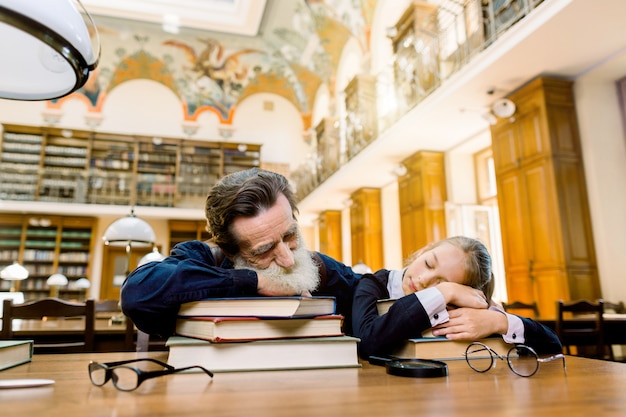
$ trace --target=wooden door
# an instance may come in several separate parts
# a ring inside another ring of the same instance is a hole
[[[119,301],[121,286],[126,277],[128,263],[128,258],[124,247],[104,246],[103,255],[103,262],[101,279],[99,300],[115,299]],[[138,262],[141,258],[152,250],[152,248],[133,248],[131,252],[130,261],[130,267],[128,270],[134,270]]]

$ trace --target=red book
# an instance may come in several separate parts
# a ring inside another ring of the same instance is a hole
[[[266,319],[255,317],[181,317],[177,318],[176,331],[177,335],[201,339],[216,343],[223,342],[233,342],[269,339],[301,338],[316,337],[343,336],[341,328],[343,316],[339,315],[323,315],[309,318],[288,318]]]

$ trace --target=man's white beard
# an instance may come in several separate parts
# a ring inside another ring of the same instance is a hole
[[[235,256],[233,260],[235,269],[249,269],[261,274],[279,286],[287,292],[291,291],[296,295],[308,292],[313,292],[318,286],[320,282],[319,271],[311,256],[310,252],[306,248],[303,240],[300,237],[298,248],[292,251],[294,258],[294,266],[290,268],[284,268],[274,264],[265,269],[261,269],[253,267],[244,259],[240,256]]]

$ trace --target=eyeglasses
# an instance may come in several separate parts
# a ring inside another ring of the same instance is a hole
[[[533,348],[525,345],[514,345],[508,352],[506,358],[498,354],[488,346],[480,342],[473,342],[467,348],[465,354],[465,358],[469,366],[474,370],[481,373],[489,371],[496,364],[495,359],[506,360],[509,368],[516,374],[523,377],[529,377],[535,374],[539,368],[539,364],[556,360],[561,359],[563,364],[563,370],[566,370],[564,354],[557,354],[544,358],[539,356]]]
[[[172,374],[192,369],[199,369],[211,377],[214,377],[212,372],[200,366],[191,366],[178,369],[158,360],[149,358],[143,358],[116,362],[102,363],[91,361],[88,366],[90,381],[97,386],[102,386],[112,379],[114,385],[118,390],[125,391],[133,391],[145,380],[159,376]],[[127,364],[145,361],[156,363],[166,369],[151,371],[144,371],[132,366],[126,366]]]

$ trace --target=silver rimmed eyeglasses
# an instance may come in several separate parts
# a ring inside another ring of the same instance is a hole
[[[465,358],[469,366],[474,370],[481,373],[489,371],[496,363],[496,359],[506,360],[507,364],[511,371],[520,376],[525,377],[529,377],[534,375],[538,371],[540,363],[562,359],[564,373],[566,370],[564,354],[556,354],[546,357],[540,357],[533,348],[525,345],[515,345],[510,349],[505,357],[500,355],[486,345],[480,342],[473,342],[467,348],[465,354]]]
[[[149,358],[142,358],[115,362],[101,363],[93,361],[88,364],[89,376],[92,383],[97,386],[102,386],[112,379],[114,387],[122,391],[132,391],[139,387],[142,382],[148,379],[160,376],[172,374],[192,369],[198,369],[210,376],[214,377],[212,372],[200,366],[193,366],[181,368],[177,368],[155,359]],[[144,371],[132,366],[127,365],[133,363],[146,361],[158,364],[164,368],[163,370],[148,371]]]

